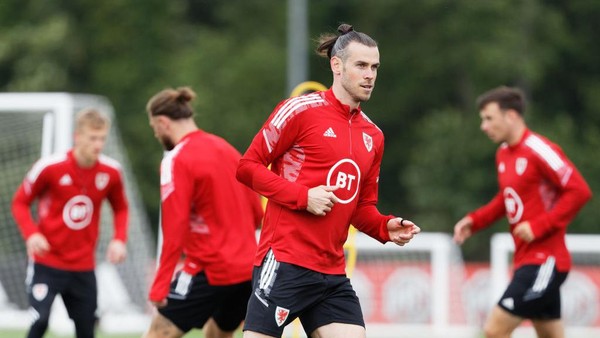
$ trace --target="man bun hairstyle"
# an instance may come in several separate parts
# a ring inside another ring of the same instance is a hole
[[[317,54],[330,59],[335,56],[339,57],[343,60],[347,58],[346,51],[346,47],[352,42],[356,42],[369,47],[377,47],[377,42],[365,33],[359,32],[354,30],[352,25],[341,23],[337,30],[339,35],[328,33],[322,34],[318,39],[319,44],[316,50]]]
[[[191,118],[194,114],[192,107],[190,103],[196,96],[195,92],[189,87],[180,87],[176,89],[167,88],[154,95],[149,101],[146,108],[148,113],[152,116],[164,115],[174,120]]]
[[[514,87],[501,86],[490,90],[482,94],[478,97],[476,102],[478,110],[481,110],[490,103],[496,102],[502,111],[511,109],[514,110],[522,116],[524,115],[526,104],[525,94],[521,89]]]

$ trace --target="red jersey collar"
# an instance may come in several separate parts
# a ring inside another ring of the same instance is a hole
[[[333,92],[332,88],[327,89],[329,90],[323,92],[324,98],[340,111],[347,115],[352,115],[356,113],[360,113],[361,112],[360,105],[355,109],[351,110],[349,106],[344,104],[339,101]]]
[[[67,158],[73,163],[75,167],[84,170],[88,170],[93,169],[97,167],[100,161],[98,160],[96,160],[94,164],[92,166],[88,167],[84,167],[80,166],[74,154],[74,149],[70,149],[67,153]]]

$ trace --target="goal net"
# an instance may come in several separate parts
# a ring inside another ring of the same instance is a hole
[[[68,150],[72,145],[74,114],[85,107],[94,107],[114,118],[113,108],[105,98],[93,95],[58,93],[1,93],[0,99],[0,328],[28,328],[29,318],[26,312],[28,305],[24,281],[27,267],[27,257],[23,240],[11,215],[11,200],[18,186],[33,163],[42,156]],[[128,253],[127,260],[122,264],[114,266],[105,262],[105,252],[113,233],[112,213],[107,201],[103,207],[100,236],[97,250],[97,274],[99,299],[100,329],[106,332],[141,332],[148,324],[146,295],[149,279],[153,271],[154,246],[148,231],[148,222],[120,139],[117,125],[114,119],[104,152],[119,161],[123,166],[126,190],[130,206]],[[72,334],[73,327],[60,300],[56,299],[50,320],[50,329],[56,332]]]
[[[567,234],[566,239],[566,244],[572,256],[573,266],[567,278],[561,289],[562,318],[565,325],[566,336],[582,338],[590,337],[600,337],[600,235],[584,234]],[[500,233],[493,236],[491,242],[491,293],[490,304],[496,303],[501,296],[509,282],[512,271],[512,259],[514,252],[514,243],[509,233]],[[517,331],[514,337],[535,337],[535,333],[529,322],[524,324]]]

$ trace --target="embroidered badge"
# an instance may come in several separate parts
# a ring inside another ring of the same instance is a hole
[[[288,317],[289,313],[289,311],[288,309],[277,306],[275,312],[275,319],[278,326],[279,327],[283,325]]]
[[[364,144],[366,148],[368,151],[369,153],[372,149],[373,145],[373,140],[371,136],[366,133],[363,132],[363,138]]]

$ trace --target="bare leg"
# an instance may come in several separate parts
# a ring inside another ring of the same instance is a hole
[[[203,328],[204,337],[207,338],[233,338],[235,330],[230,332],[224,331],[220,328],[219,327],[212,317],[206,322],[206,323]]]
[[[497,305],[492,309],[492,310],[484,326],[485,338],[510,338],[511,333],[520,325],[523,320],[523,318],[515,316],[506,311]]]
[[[565,336],[564,327],[562,322],[559,318],[554,320],[536,320],[532,321],[537,334],[539,338],[564,338]]]
[[[252,331],[244,331],[243,334],[243,338],[277,338],[275,337],[266,335]]]
[[[149,330],[145,333],[144,338],[179,338],[183,337],[184,333],[168,319],[157,312],[153,317]]]
[[[338,323],[332,323],[320,327],[311,333],[311,338],[365,338],[366,336],[365,328],[359,325]]]

